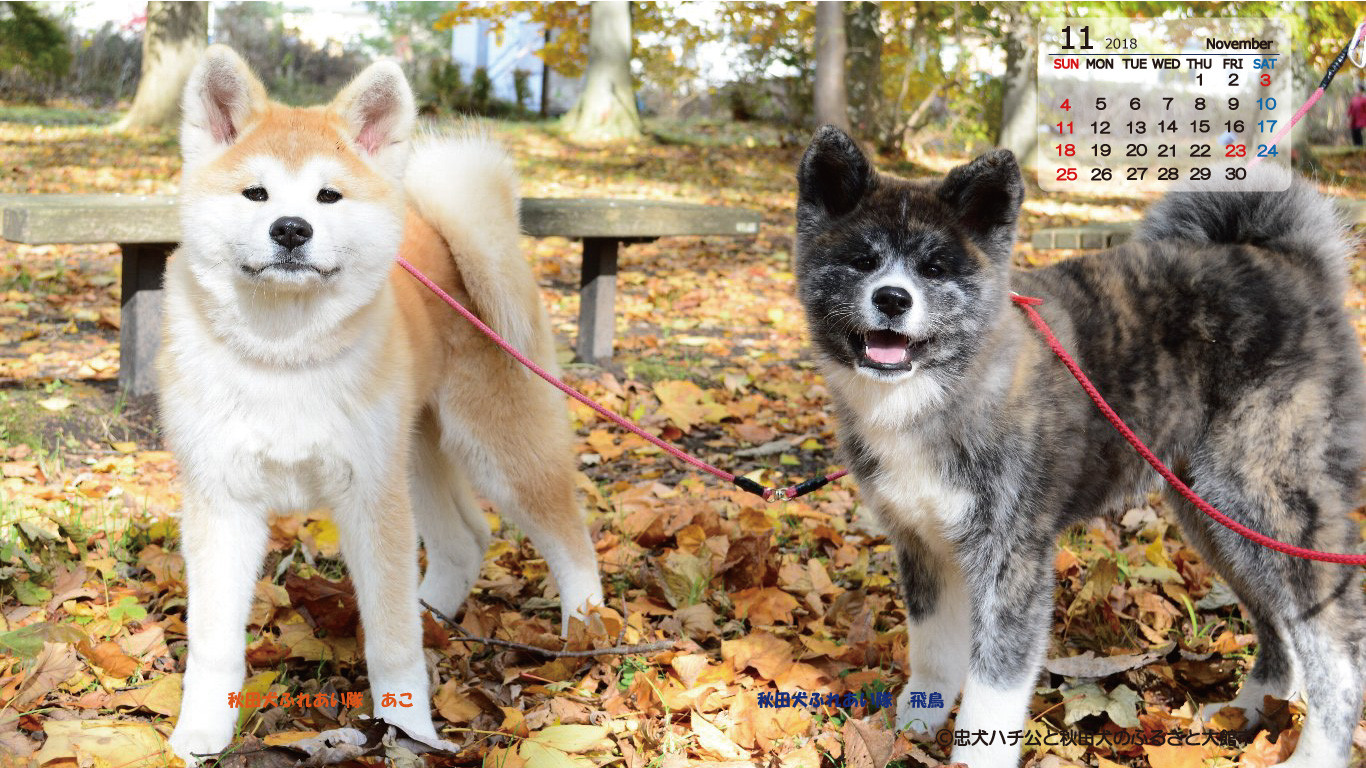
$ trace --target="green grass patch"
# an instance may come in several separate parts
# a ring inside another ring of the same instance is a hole
[[[63,107],[39,105],[0,105],[0,122],[50,126],[105,126],[111,124],[121,116],[120,112],[73,107]]]

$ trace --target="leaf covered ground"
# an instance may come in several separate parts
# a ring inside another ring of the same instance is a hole
[[[892,548],[845,480],[797,502],[774,506],[691,473],[575,405],[581,497],[597,543],[609,605],[561,643],[556,595],[545,562],[515,530],[500,527],[474,592],[457,621],[468,635],[572,651],[676,639],[672,648],[645,654],[551,657],[464,640],[429,618],[425,650],[440,676],[432,704],[439,727],[460,753],[415,759],[402,743],[356,747],[350,764],[436,765],[674,767],[709,762],[801,768],[842,765],[940,766],[946,743],[894,735],[884,694],[899,692],[906,678],[906,640]],[[0,243],[0,758],[21,765],[165,765],[185,649],[185,586],[176,537],[176,464],[160,443],[152,403],[118,394],[119,257],[115,246],[28,246]],[[581,148],[534,124],[497,126],[519,161],[527,196],[621,196],[740,206],[764,212],[758,239],[669,238],[624,249],[618,292],[618,356],[606,368],[567,365],[568,378],[591,395],[706,459],[775,486],[833,469],[835,457],[827,393],[808,353],[791,273],[794,167],[799,151],[758,126],[674,125],[641,147]],[[1059,542],[1054,639],[1024,733],[1029,766],[1246,767],[1268,766],[1292,748],[1303,712],[1297,703],[1278,708],[1272,730],[1177,744],[1133,743],[1140,734],[1214,730],[1193,719],[1193,703],[1229,699],[1250,665],[1255,639],[1228,591],[1186,544],[1155,497],[1070,532]],[[331,522],[323,510],[278,519],[249,627],[250,692],[266,704],[242,708],[236,764],[285,764],[316,750],[315,733],[365,723],[368,691],[356,638],[357,616]],[[97,127],[0,122],[0,192],[174,192],[179,168],[173,139],[116,137]],[[578,244],[551,238],[526,241],[563,347],[568,348],[577,318]],[[1048,197],[1033,187],[1022,229],[1138,218],[1145,200]],[[1356,197],[1366,191],[1366,154],[1326,155],[1325,186]],[[1366,259],[1353,263],[1352,312],[1365,331]],[[961,157],[884,164],[907,176],[941,172]],[[801,692],[807,707],[767,708],[759,703]],[[1035,253],[1021,243],[1021,267],[1065,255]],[[1357,731],[1357,758],[1366,757],[1366,722]]]

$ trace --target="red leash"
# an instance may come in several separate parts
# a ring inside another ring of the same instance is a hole
[[[683,462],[769,501],[786,501],[800,497],[848,474],[847,469],[783,488],[767,488],[752,480],[723,470],[686,453],[604,407],[548,372],[507,343],[501,336],[402,257],[396,257],[397,263],[521,364],[558,389],[619,426],[639,436]],[[1231,530],[1263,546],[1295,557],[1343,564],[1366,565],[1366,555],[1356,555],[1320,552],[1284,543],[1246,527],[1225,515],[1197,495],[1168,469],[1117,415],[1063,347],[1034,307],[1043,303],[1041,299],[1012,294],[1012,301],[1023,310],[1045,339],[1048,345],[1082,386],[1086,393],[1115,428],[1154,469],[1183,496],[1208,516]]]
[[[397,263],[521,364],[546,381],[569,396],[589,407],[608,420],[648,441],[679,460],[758,496],[769,502],[790,500],[805,495],[849,473],[847,469],[784,488],[767,488],[748,478],[731,473],[691,456],[608,409],[554,376],[507,343],[502,337],[402,257],[397,257]]]
[[[1299,558],[1354,565],[1366,565],[1366,555],[1319,552],[1285,543],[1251,529],[1226,516],[1196,494],[1173,473],[1134,433],[1120,418],[1103,398],[1072,357],[1068,354],[1034,306],[1043,303],[1041,299],[1012,294],[1011,300],[1023,310],[1034,325],[1044,337],[1048,345],[1082,386],[1086,393],[1110,423],[1151,466],[1178,492],[1208,516],[1231,530],[1260,545]]]

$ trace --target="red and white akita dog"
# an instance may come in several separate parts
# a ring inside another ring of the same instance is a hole
[[[473,492],[479,491],[531,538],[548,562],[568,615],[602,599],[595,552],[573,494],[573,454],[563,397],[527,372],[394,264],[400,253],[543,366],[554,369],[553,339],[531,270],[520,252],[517,183],[510,159],[488,139],[467,135],[411,140],[416,109],[400,67],[384,61],[367,68],[326,107],[293,108],[269,101],[261,84],[233,51],[215,45],[193,72],[184,95],[182,216],[183,242],[169,264],[165,284],[165,338],[158,362],[162,424],[181,466],[183,551],[188,573],[188,650],[182,707],[170,743],[181,758],[220,751],[232,740],[237,713],[228,702],[245,680],[244,627],[265,552],[272,513],[331,508],[360,606],[374,713],[418,736],[434,737],[421,636],[419,597],[451,615],[459,608],[478,575],[491,532]],[[418,706],[382,706],[387,694],[409,693]],[[419,587],[417,538],[426,548],[428,567]]]

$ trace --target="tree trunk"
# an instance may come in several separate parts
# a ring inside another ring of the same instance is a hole
[[[815,42],[816,53],[814,95],[814,108],[817,125],[834,125],[846,131],[851,131],[845,83],[845,59],[847,51],[844,22],[844,3],[838,0],[822,0],[816,3]]]
[[[541,62],[539,116],[542,120],[548,118],[550,109],[551,70],[548,64]],[[550,29],[547,27],[544,32],[544,43],[547,48],[552,38]]]
[[[630,4],[622,0],[594,0],[591,5],[591,16],[589,38],[589,62],[583,91],[573,107],[564,117],[564,129],[573,140],[596,141],[642,138],[643,129],[636,106],[633,82],[630,70],[632,47]]]
[[[143,51],[140,80],[131,109],[113,128],[122,131],[158,130],[178,124],[180,116],[179,104],[182,91],[191,71],[207,46],[208,26],[208,2],[158,2],[154,0],[147,3],[147,20],[143,38]]]
[[[876,138],[882,94],[880,8],[878,3],[865,0],[853,3],[847,18],[848,68],[845,79],[849,104],[849,117],[857,135],[867,141]]]
[[[1006,65],[1000,134],[997,142],[998,146],[1012,151],[1022,166],[1037,167],[1036,149],[1038,140],[1037,97],[1037,59],[1032,32],[1036,23],[1027,17],[1021,3],[1010,3],[1005,33]]]

